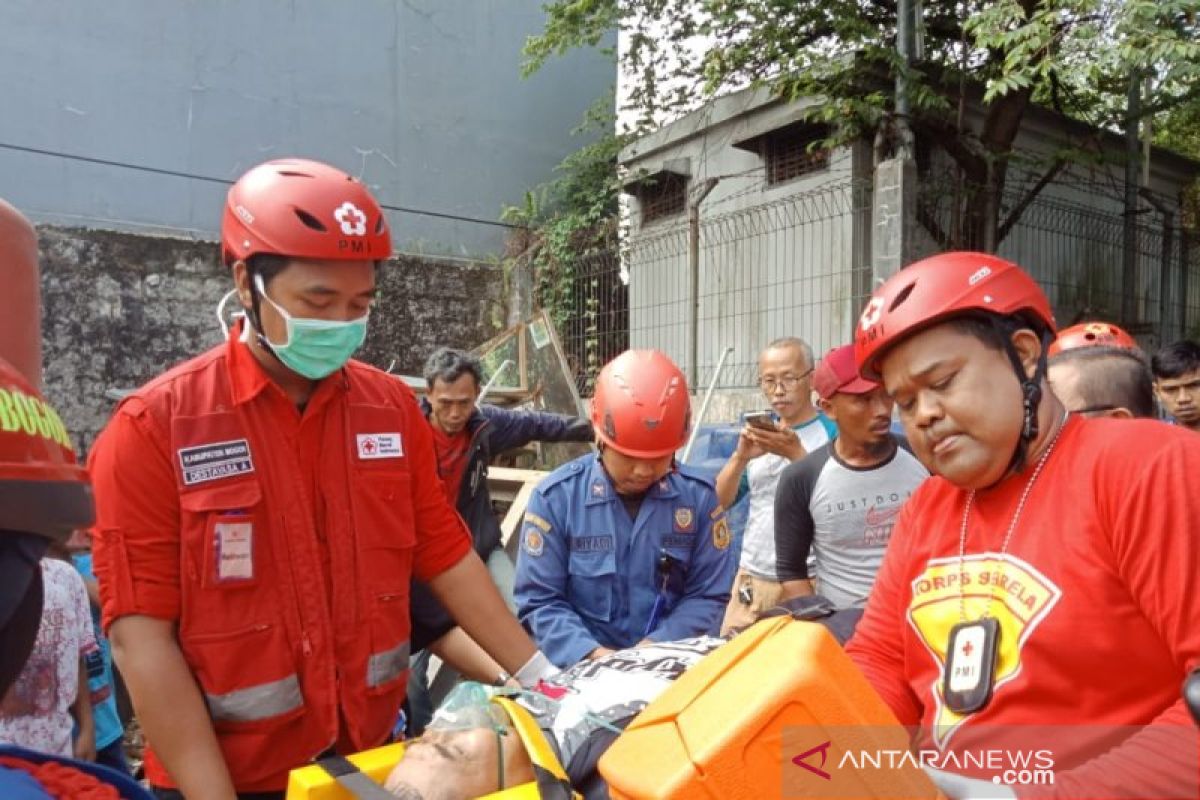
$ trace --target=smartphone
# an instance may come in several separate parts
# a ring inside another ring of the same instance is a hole
[[[774,413],[770,411],[761,411],[757,412],[751,412],[744,414],[743,419],[744,423],[756,428],[768,431],[773,431],[777,430],[776,422]]]

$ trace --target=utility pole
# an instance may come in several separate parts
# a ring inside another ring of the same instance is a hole
[[[914,157],[914,140],[910,123],[911,117],[911,106],[908,94],[908,72],[913,61],[915,36],[914,35],[915,22],[913,18],[914,0],[898,0],[897,9],[897,50],[902,64],[896,76],[894,105],[895,113],[895,129],[898,145],[895,158],[910,159]]]
[[[1130,75],[1127,102],[1126,129],[1126,154],[1123,223],[1123,251],[1121,293],[1121,324],[1127,328],[1134,325],[1136,312],[1137,264],[1138,260],[1137,245],[1138,202],[1140,153],[1138,128],[1140,124],[1142,76],[1135,69]]]
[[[689,378],[694,393],[698,394],[700,390],[699,371],[699,329],[700,295],[699,291],[700,277],[699,267],[700,243],[700,217],[699,206],[718,183],[719,178],[707,178],[699,187],[688,203],[688,217],[689,239],[688,247],[690,275],[690,306],[691,310],[689,322]]]
[[[911,119],[911,104],[909,98],[909,68],[914,59],[915,23],[915,0],[897,0],[896,45],[901,64],[896,76],[892,137],[894,148],[889,158],[883,158],[882,147],[877,147],[874,168],[874,186],[871,217],[871,274],[873,281],[881,281],[894,274],[915,259],[914,245],[916,222],[917,177],[914,156],[915,150]]]

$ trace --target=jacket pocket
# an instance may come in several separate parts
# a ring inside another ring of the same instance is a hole
[[[373,597],[401,595],[407,596],[416,539],[411,494],[411,479],[406,471],[355,473],[352,492],[353,502],[354,534],[359,547],[360,573],[364,578],[368,595]]]
[[[569,577],[568,584],[569,599],[573,607],[584,616],[600,621],[611,621],[615,608],[616,574],[615,556],[611,553],[571,553],[568,562]]]
[[[304,714],[304,699],[292,651],[281,628],[270,623],[259,623],[213,633],[192,633],[180,631],[181,648],[199,683],[215,729],[219,733],[260,731],[281,725]]]

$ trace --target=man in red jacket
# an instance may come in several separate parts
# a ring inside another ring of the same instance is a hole
[[[313,161],[284,159],[255,167],[231,187],[222,224],[222,250],[246,316],[226,342],[154,379],[122,402],[90,454],[98,508],[94,556],[110,638],[148,741],[147,776],[161,798],[281,797],[289,770],[327,752],[351,753],[387,742],[404,696],[409,654],[409,586],[412,575],[426,581],[462,627],[507,670],[531,684],[551,669],[504,605],[440,485],[428,426],[411,391],[402,382],[349,357],[363,343],[380,263],[390,256],[390,236],[381,208],[363,185],[341,171]]]
[[[960,755],[957,763],[991,793],[1021,778],[992,768],[1000,761],[1048,750],[1053,766],[1053,786],[1008,786],[1006,795],[976,793],[979,785],[948,791],[954,796],[1197,797],[1197,736],[1179,694],[1182,680],[1200,659],[1200,592],[1196,592],[1195,565],[1200,562],[1200,495],[1193,486],[1200,459],[1193,435],[1147,420],[1081,419],[1068,415],[1046,385],[1046,348],[1053,339],[1054,321],[1048,300],[1036,283],[1015,264],[981,253],[947,253],[908,266],[877,289],[863,313],[856,335],[856,358],[863,376],[881,379],[896,404],[914,451],[933,474],[901,510],[870,600],[848,651],[903,724],[920,726],[921,748]],[[965,756],[1001,751],[983,767]]]

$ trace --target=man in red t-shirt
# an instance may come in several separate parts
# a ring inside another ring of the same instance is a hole
[[[982,780],[942,785],[950,796],[1198,797],[1196,735],[1179,694],[1181,682],[1200,657],[1200,592],[1195,591],[1195,565],[1200,562],[1200,495],[1191,483],[1200,471],[1200,450],[1190,434],[1149,420],[1075,419],[1047,389],[1045,349],[1053,339],[1054,321],[1046,296],[1030,277],[1010,262],[980,253],[948,253],[913,264],[879,287],[863,312],[856,336],[856,358],[863,376],[879,378],[895,401],[914,451],[933,473],[901,511],[863,618],[847,650],[903,724],[920,726],[919,747],[936,753],[932,763]],[[1026,786],[1004,761],[1032,756],[1053,771],[1053,785]],[[1000,751],[981,765],[978,754]]]
[[[421,405],[432,432],[438,472],[447,498],[468,525],[475,549],[512,612],[516,610],[512,599],[515,570],[512,560],[501,546],[501,532],[488,489],[488,468],[494,454],[522,446],[533,441],[562,442],[590,442],[593,438],[592,424],[585,419],[527,409],[507,409],[479,402],[483,373],[478,358],[467,352],[442,346],[428,357],[423,372],[428,392]],[[427,648],[466,675],[491,682],[501,672],[491,659],[461,631],[424,582],[413,580],[411,598],[413,653]],[[427,651],[414,657],[408,688],[410,733],[419,734],[434,712],[427,681]]]

